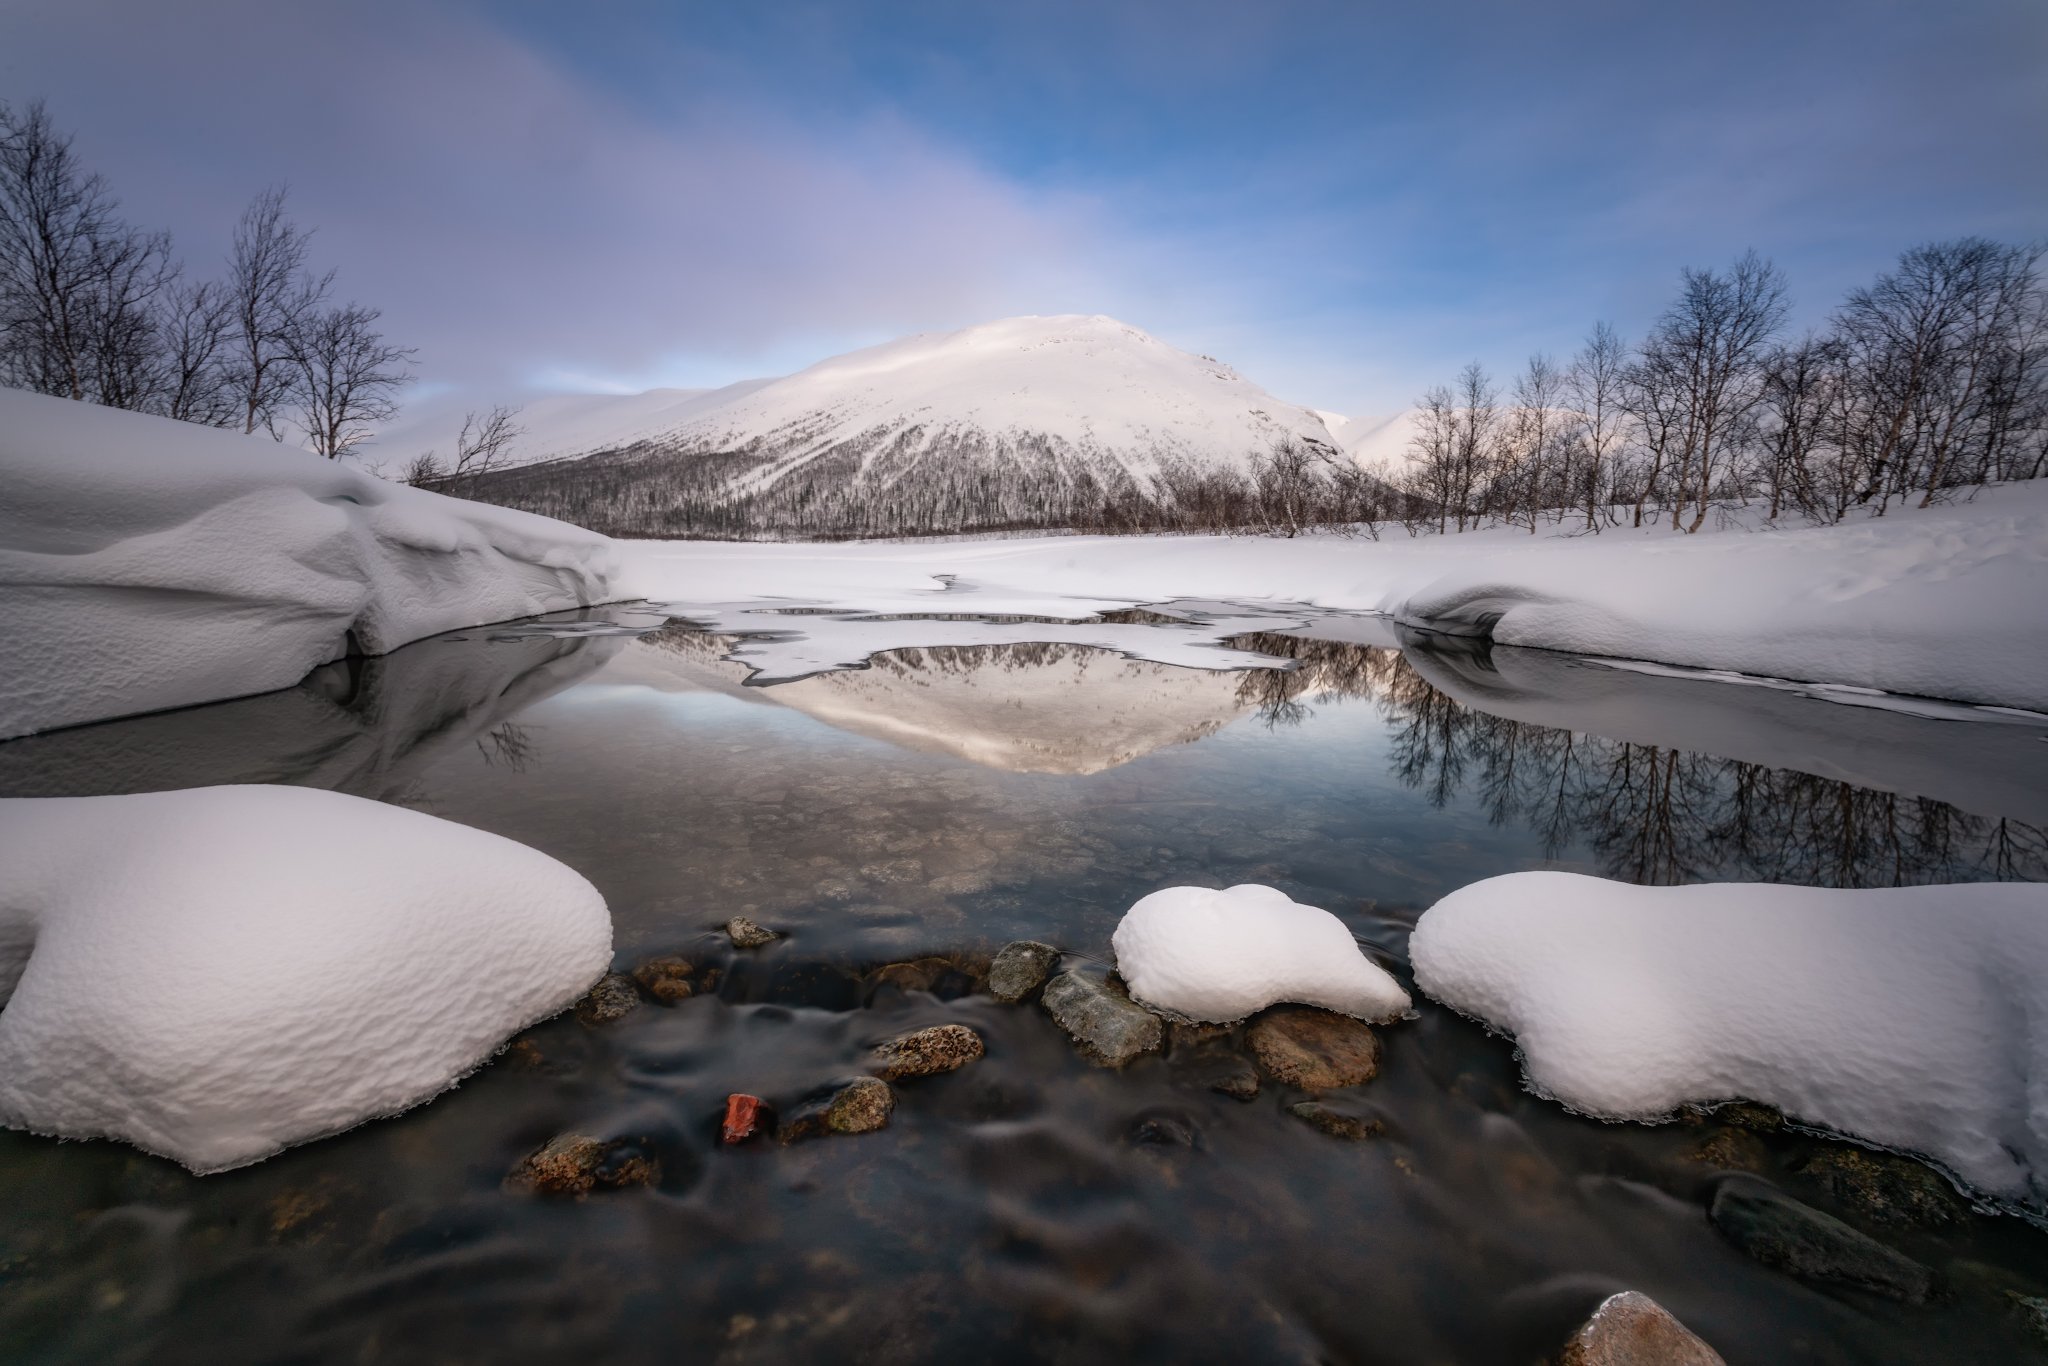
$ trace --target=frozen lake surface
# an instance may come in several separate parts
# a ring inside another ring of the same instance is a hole
[[[587,876],[611,903],[619,969],[677,953],[722,971],[718,990],[593,1026],[566,1015],[538,1026],[462,1087],[415,1112],[207,1179],[120,1146],[0,1134],[0,1359],[26,1362],[579,1360],[1539,1360],[1612,1290],[1646,1291],[1734,1361],[2017,1360],[2040,1351],[2013,1296],[2048,1296],[2048,1234],[1933,1190],[1909,1217],[1845,1177],[1860,1150],[1813,1135],[1712,1120],[1656,1126],[1598,1124],[1523,1093],[1511,1045],[1435,1005],[1385,1030],[1379,1078],[1334,1100],[1385,1132],[1348,1144],[1290,1117],[1280,1085],[1243,1104],[1207,1087],[1217,1045],[1185,1042],[1116,1074],[1090,1067],[1037,1006],[1001,1006],[971,987],[988,953],[1026,936],[1101,962],[1122,911],[1161,886],[1264,882],[1334,914],[1405,984],[1407,932],[1437,896],[1491,874],[1550,867],[1651,884],[1730,878],[1847,887],[2048,876],[2048,730],[2030,716],[1702,678],[1401,632],[1382,618],[1204,602],[1104,613],[963,600],[963,612],[871,615],[768,601],[624,608],[462,633],[323,668],[291,690],[0,744],[0,796],[86,795],[241,782],[303,783],[414,807],[535,846]],[[1752,1171],[1934,1268],[1943,1289],[1923,1306],[1804,1283],[1749,1258],[1710,1224],[1706,1207],[1730,1171]],[[989,1056],[954,1074],[903,1083],[887,1130],[784,1147],[719,1148],[716,1126],[729,1091],[790,1103],[852,1072],[874,1041],[947,1020],[980,1030]],[[655,1186],[553,1202],[502,1188],[519,1158],[565,1130],[625,1140],[661,1165]],[[718,927],[742,914],[787,937],[738,954]]]

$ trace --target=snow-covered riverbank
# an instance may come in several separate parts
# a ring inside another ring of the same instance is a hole
[[[14,390],[0,389],[0,625],[0,737],[288,687],[319,665],[354,650],[374,654],[443,631],[614,599],[618,555],[608,539],[560,522],[399,486],[270,440]]]
[[[978,542],[810,544],[625,542],[628,588],[648,598],[700,604],[774,596],[872,611],[1071,614],[1075,596],[1114,608],[1184,598],[1297,602],[1382,613],[1439,629],[1489,633],[1503,643],[2023,708],[2048,706],[2048,487],[2021,485],[1985,491],[1972,501],[1828,528],[1730,530],[1685,537],[1664,529],[1532,536],[1511,530],[1412,539],[1395,527],[1379,542],[1319,535],[1288,539],[1202,536],[1056,537]]]

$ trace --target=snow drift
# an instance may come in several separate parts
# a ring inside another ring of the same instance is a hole
[[[612,929],[603,898],[578,874],[535,849],[417,812],[320,790],[244,785],[126,796],[0,800],[0,1123],[64,1137],[118,1137],[204,1173],[236,1166],[430,1099],[483,1061],[512,1033],[571,1004],[609,965]]]
[[[1222,889],[1175,887],[1155,892],[1134,903],[1112,935],[1118,970],[1140,1002],[1196,1021],[1228,1023],[1280,1002],[1315,1005],[1374,1021],[1396,1018],[1410,1009],[1410,998],[1388,973],[1365,957],[1342,922],[1329,912],[1292,901],[1283,891],[1256,883]]]
[[[1446,896],[1422,916],[1409,946],[1418,986],[1425,994],[1515,1036],[1531,1088],[1588,1114],[1617,1119],[1658,1119],[1684,1104],[1746,1099],[1771,1104],[1795,1119],[1935,1159],[1982,1191],[2039,1209],[2048,1204],[2048,885],[1978,884],[1849,891],[1753,884],[1644,888],[1566,873],[1527,872],[1484,880]]]
[[[132,713],[261,692],[291,685],[316,666],[351,652],[379,654],[432,633],[611,600],[618,556],[607,539],[560,522],[398,486],[285,445],[176,421],[0,388],[0,617],[8,647],[0,656],[0,738]]]

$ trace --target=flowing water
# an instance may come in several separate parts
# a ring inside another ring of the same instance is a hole
[[[617,611],[426,641],[384,658],[328,665],[294,690],[0,744],[0,795],[82,795],[240,782],[308,783],[418,808],[539,847],[590,877],[612,905],[619,968],[677,953],[723,973],[715,993],[592,1026],[565,1015],[536,1027],[459,1088],[415,1112],[205,1179],[120,1145],[0,1135],[0,1360],[11,1362],[921,1361],[1274,1360],[1407,1363],[1541,1361],[1607,1292],[1645,1290],[1736,1362],[2019,1361],[2044,1354],[2018,1296],[2048,1296],[2048,1232],[1953,1199],[1916,1223],[1827,1176],[1844,1145],[1815,1135],[1700,1118],[1659,1126],[1600,1124],[1524,1093],[1511,1044],[1436,1006],[1385,1030],[1381,1076],[1338,1102],[1385,1132],[1347,1144],[1290,1117],[1284,1087],[1242,1104],[1207,1089],[1214,1041],[1109,1072],[1089,1066],[1036,1005],[1004,1006],[974,990],[977,968],[1008,939],[1034,937],[1101,964],[1122,910],[1159,886],[1264,881],[1337,914],[1404,981],[1406,934],[1436,896],[1489,874],[1549,866],[1653,883],[1725,878],[1846,886],[2048,876],[2048,732],[2027,718],[1936,707],[1848,705],[1795,689],[1646,674],[1560,656],[1394,636],[1380,621],[1209,615],[1221,662],[1282,658],[1291,668],[1194,668],[1087,643],[1034,643],[1014,620],[991,640],[887,650],[864,666],[755,687],[733,651],[803,638],[801,614],[750,642],[648,611]],[[1937,1268],[1944,1289],[1923,1307],[1809,1285],[1749,1259],[1706,1221],[1712,1189],[1740,1167]],[[973,1025],[989,1055],[955,1074],[901,1083],[892,1124],[877,1135],[721,1148],[716,1127],[728,1092],[756,1092],[785,1107],[854,1072],[872,1042],[942,1020]],[[661,1166],[656,1185],[561,1201],[505,1190],[506,1172],[548,1137],[570,1131],[621,1139]],[[735,953],[718,927],[740,913],[786,933],[768,949]],[[1123,642],[1186,617],[1122,613]]]

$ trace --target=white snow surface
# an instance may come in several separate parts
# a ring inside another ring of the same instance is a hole
[[[657,390],[644,395],[551,397],[523,412],[517,461],[564,458],[655,439],[677,453],[742,451],[773,459],[746,482],[759,488],[832,453],[893,447],[897,461],[922,454],[999,459],[1020,449],[1051,446],[1103,469],[1119,465],[1145,484],[1168,456],[1207,467],[1241,469],[1284,435],[1335,451],[1335,444],[1318,414],[1274,397],[1218,361],[1178,350],[1127,324],[1098,315],[1012,317],[955,331],[917,334],[827,359],[790,375],[707,391]],[[378,450],[410,455],[430,429],[397,429],[380,438]],[[433,430],[447,429],[433,444],[451,443],[454,423],[442,416]]]
[[[1592,1115],[1653,1120],[1684,1104],[1746,1099],[1773,1105],[1799,1121],[1935,1159],[1982,1192],[2038,1209],[2048,1202],[2048,885],[1979,884],[1841,891],[1753,883],[1646,888],[1559,872],[1526,872],[1486,879],[1447,895],[1421,917],[1409,947],[1418,987],[1428,996],[1515,1036],[1531,1089]]]
[[[490,1056],[512,1033],[571,1004],[609,965],[612,927],[603,898],[576,872],[530,847],[401,807],[314,789],[250,785],[118,796],[0,800],[0,1124],[69,1138],[116,1137],[205,1173],[237,1166],[431,1099]]]
[[[343,655],[348,634],[373,655],[438,632],[617,599],[618,550],[602,536],[542,517],[450,498],[385,482],[350,466],[264,439],[58,398],[0,388],[0,622],[8,648],[0,652],[0,737],[287,687],[318,665]]]
[[[1974,500],[1815,529],[1708,529],[1691,537],[1659,527],[1581,535],[1506,529],[1414,539],[1391,527],[1379,542],[1315,534],[1292,539],[1206,536],[1053,537],[913,543],[769,544],[628,541],[628,581],[636,595],[686,605],[770,598],[872,612],[1025,613],[1072,618],[1077,601],[1103,609],[1196,597],[1243,604],[1298,604],[1386,613],[1407,624],[1459,633],[1487,632],[1502,643],[2035,710],[2048,706],[2048,480],[1984,490]]]
[[[1224,890],[1180,886],[1154,892],[1134,903],[1111,936],[1118,969],[1138,1001],[1199,1022],[1234,1022],[1278,1002],[1307,1003],[1376,1022],[1400,1017],[1412,1007],[1408,995],[1387,972],[1365,957],[1343,922],[1329,912],[1292,901],[1283,891],[1260,884],[1241,884]]]

